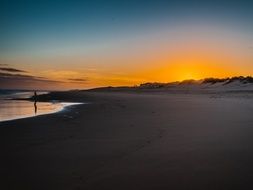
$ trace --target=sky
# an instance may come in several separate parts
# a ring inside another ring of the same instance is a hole
[[[190,79],[199,79],[209,77],[217,77],[221,78],[241,75],[246,76],[253,74],[253,1],[249,0],[234,1],[216,0],[209,1],[185,0],[164,1],[160,0],[99,1],[93,0],[86,1],[70,0],[1,0],[0,8],[0,89],[26,89],[49,90],[84,89],[105,86],[130,86],[148,82],[169,82]]]

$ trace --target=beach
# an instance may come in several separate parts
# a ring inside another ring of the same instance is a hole
[[[132,190],[152,189],[159,190],[167,189],[180,190],[190,189],[201,190],[252,189],[253,169],[253,93],[221,93],[217,94],[209,93],[177,93],[161,92],[157,93],[124,91],[120,92],[108,91],[70,91],[53,94],[48,98],[69,102],[87,102],[88,104],[75,105],[57,113],[4,122],[0,122],[0,148],[1,152],[0,161],[0,189],[68,190],[73,189],[101,190],[105,189]]]

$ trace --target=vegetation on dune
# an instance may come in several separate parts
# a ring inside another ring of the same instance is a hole
[[[237,81],[240,83],[244,84],[248,84],[253,83],[253,77],[249,76],[246,77],[242,76],[235,76],[237,77],[233,77],[229,78],[230,77],[224,78],[207,78],[200,80],[193,80],[195,79],[186,80],[179,82],[166,83],[162,83],[154,82],[144,83],[139,86],[141,88],[167,88],[176,85],[193,85],[206,84],[210,84],[212,85],[217,83],[221,83],[222,85],[226,85]]]

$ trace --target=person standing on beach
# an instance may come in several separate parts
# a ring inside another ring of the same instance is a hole
[[[34,100],[37,101],[37,93],[38,92],[34,91]]]

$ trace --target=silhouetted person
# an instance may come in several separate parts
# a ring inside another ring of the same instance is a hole
[[[37,113],[37,93],[38,92],[34,91],[34,108],[35,116]]]
[[[38,92],[34,91],[34,100],[37,101],[37,93]]]

